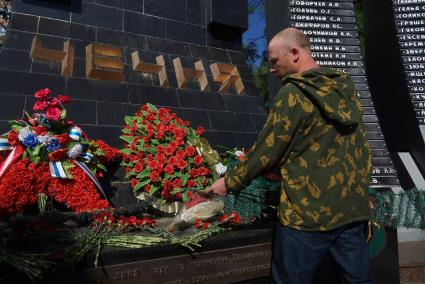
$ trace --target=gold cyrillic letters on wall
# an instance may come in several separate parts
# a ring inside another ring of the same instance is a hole
[[[173,63],[178,84],[178,87],[181,89],[186,88],[187,84],[187,79],[193,79],[198,81],[200,86],[200,90],[204,91],[208,90],[208,82],[205,71],[203,66],[202,61],[199,61],[195,62],[195,69],[193,69],[183,68],[179,57],[178,57],[174,59],[173,58]]]
[[[45,60],[57,62],[61,62],[61,76],[71,76],[73,72],[74,51],[74,47],[70,44],[70,40],[65,41],[63,51],[54,50],[43,48],[41,40],[36,36],[32,39],[32,44],[30,53],[30,57],[32,58]]]
[[[121,48],[102,44],[92,43],[86,47],[86,77],[92,79],[108,80],[115,81],[124,82],[125,78],[123,70],[124,66],[122,59],[122,55]],[[30,56],[31,58],[52,61],[60,63],[62,67],[61,72],[62,76],[71,76],[73,73],[74,48],[69,39],[65,41],[63,51],[54,50],[43,48],[41,40],[36,36],[33,38]],[[223,93],[228,92],[230,86],[234,85],[238,94],[243,94],[244,90],[244,86],[239,74],[237,67],[233,65],[220,63],[214,63],[210,65],[214,81],[220,83],[219,93]],[[178,85],[180,89],[186,88],[188,79],[198,80],[201,91],[209,91],[209,85],[205,70],[202,61],[196,61],[194,69],[187,68],[183,68],[180,57],[173,58],[173,64]],[[148,63],[142,62],[137,51],[132,53],[132,59],[133,71],[143,73],[158,74],[161,87],[168,87],[169,83],[165,63],[164,56],[160,55],[156,57],[156,63]]]
[[[244,91],[244,86],[236,66],[232,65],[225,64],[219,63],[214,63],[210,65],[210,66],[215,83],[216,82],[222,83],[220,87],[219,92],[228,92],[229,87],[234,84],[236,88],[237,94],[241,95]]]
[[[120,81],[125,81],[123,70],[122,55],[120,48],[111,46],[92,43],[86,47],[86,77],[88,78],[105,80]]]
[[[165,62],[163,55],[157,56],[156,59],[157,64],[149,63],[145,63],[141,61],[139,55],[138,51],[136,51],[132,53],[132,57],[133,71],[138,71],[143,73],[158,74],[161,88],[162,87],[167,87],[169,86],[168,79],[166,71]]]

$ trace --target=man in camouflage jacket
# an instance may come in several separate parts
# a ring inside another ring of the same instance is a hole
[[[279,168],[282,179],[278,216],[281,224],[276,228],[271,276],[275,283],[310,283],[317,267],[324,254],[329,252],[336,262],[342,280],[348,283],[374,283],[369,273],[369,261],[364,230],[365,221],[369,218],[368,189],[371,167],[371,154],[362,119],[362,106],[355,91],[353,83],[347,74],[339,70],[319,67],[311,56],[309,39],[300,31],[290,27],[277,34],[270,42],[268,48],[268,58],[271,72],[282,81],[282,86],[274,99],[266,122],[257,140],[241,163],[227,173],[224,178],[218,180],[207,190],[223,196],[229,191],[237,192],[249,185],[252,179]]]

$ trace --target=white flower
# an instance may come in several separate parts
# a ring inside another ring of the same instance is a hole
[[[21,129],[18,134],[18,138],[22,143],[28,136],[28,135],[32,134],[32,132],[29,128],[28,125],[27,127],[21,128]]]
[[[74,159],[75,159],[79,156],[80,156],[83,150],[83,146],[79,143],[73,146],[73,147],[69,149],[67,153],[69,158]]]
[[[220,162],[214,165],[215,168],[215,171],[220,175],[222,175],[226,173],[227,171],[227,167],[225,166]]]
[[[46,145],[51,137],[50,135],[46,134],[47,135],[37,136],[37,138],[39,143],[43,145]]]
[[[236,150],[235,153],[236,156],[239,157],[243,157],[244,156],[244,152],[239,150]]]

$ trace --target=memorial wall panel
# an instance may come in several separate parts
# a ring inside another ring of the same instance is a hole
[[[399,46],[407,79],[407,83],[409,88],[413,106],[419,125],[425,125],[425,39],[425,1],[421,0],[393,0],[393,8]]]
[[[367,135],[372,149],[373,159],[373,168],[371,182],[371,187],[385,187],[399,185],[396,171],[389,153],[382,133],[379,124],[379,120],[374,110],[369,89],[360,47],[359,34],[357,29],[353,2],[349,0],[345,1],[305,1],[289,0],[289,17],[290,25],[300,29],[306,33],[310,38],[312,47],[312,55],[321,66],[333,67],[341,69],[350,74],[354,82],[358,95],[364,106],[364,110],[363,119],[366,125]],[[413,71],[411,80],[417,80],[417,75],[423,71]]]

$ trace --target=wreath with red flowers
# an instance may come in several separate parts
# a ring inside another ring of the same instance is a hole
[[[96,177],[102,177],[107,168],[103,165],[121,161],[121,155],[119,150],[111,147],[101,140],[90,140],[84,132],[70,120],[66,120],[66,110],[63,106],[71,101],[70,97],[62,95],[54,96],[48,88],[37,91],[35,95],[36,101],[32,109],[37,112],[31,116],[27,114],[22,119],[10,121],[11,129],[8,133],[0,136],[0,215],[12,215],[32,207],[38,203],[43,211],[48,197],[72,210],[78,212],[109,208],[109,204],[99,193],[99,184]]]
[[[130,179],[130,183],[133,188],[134,192],[146,192],[151,196],[159,199],[163,202],[181,201],[186,202],[193,192],[202,189],[211,184],[215,174],[198,150],[197,146],[205,130],[201,127],[196,130],[190,128],[189,122],[180,118],[168,108],[157,108],[149,103],[142,106],[139,112],[132,116],[125,116],[126,125],[122,131],[123,135],[119,137],[125,141],[125,147],[120,151],[124,154],[122,165],[125,166],[126,177]]]

